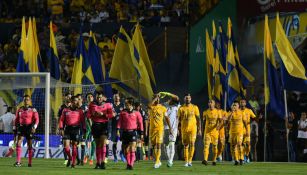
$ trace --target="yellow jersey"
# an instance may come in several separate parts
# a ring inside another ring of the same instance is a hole
[[[236,110],[238,111],[229,112],[228,114],[228,118],[230,125],[229,134],[243,134],[245,128],[244,126],[245,118],[243,112],[240,110]],[[230,116],[231,115],[233,116]]]
[[[244,108],[246,109],[240,110],[243,112],[245,121],[246,121],[247,127],[246,129],[245,127],[244,134],[247,133],[245,132],[250,133],[250,122],[251,124],[250,119],[252,118],[256,118],[256,116],[252,110],[248,108]]]
[[[181,124],[181,129],[184,131],[190,131],[194,129],[196,130],[197,126],[197,118],[201,117],[200,116],[200,113],[198,107],[196,105],[190,104],[189,105],[183,104],[178,110],[178,114],[179,120]]]
[[[205,120],[205,134],[208,133],[217,131],[218,121],[222,119],[221,112],[219,110],[215,109],[212,110],[208,109],[207,110],[203,112],[203,120]]]
[[[167,114],[166,115],[167,110],[166,107],[165,107],[160,104],[156,105],[151,105],[148,111],[149,121],[150,130],[158,130],[163,129],[164,125],[164,118]]]
[[[243,112],[247,125],[250,125],[250,119],[252,118],[256,118],[256,116],[252,110],[248,108],[244,108],[246,109],[240,110]]]

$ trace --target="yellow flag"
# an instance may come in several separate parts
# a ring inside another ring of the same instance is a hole
[[[148,54],[144,40],[142,35],[141,28],[139,24],[138,23],[135,27],[135,30],[132,39],[133,43],[135,46],[139,54],[139,55],[146,67],[146,69],[150,78],[151,81],[155,86],[156,84],[155,78],[152,67]]]
[[[138,52],[134,46],[130,38],[123,28],[121,26],[118,38],[113,57],[113,59],[110,71],[110,79],[112,79],[120,82],[113,85],[114,87],[123,93],[129,93],[129,94],[137,97],[139,93],[143,99],[148,101],[152,99],[153,93],[151,86],[150,80],[144,62],[140,58]]]
[[[290,75],[294,77],[304,79],[306,80],[307,78],[305,74],[306,74],[306,71],[303,65],[292,47],[292,46],[287,38],[285,33],[280,22],[279,18],[279,14],[277,12],[276,23],[276,41],[275,41],[278,52],[280,56],[285,67]]]
[[[209,99],[212,99],[212,90],[213,74],[213,69],[214,53],[214,49],[211,41],[209,35],[207,28],[206,31],[206,61],[207,77],[208,91],[208,95]]]

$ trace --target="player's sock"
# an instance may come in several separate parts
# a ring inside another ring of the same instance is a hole
[[[81,160],[83,163],[85,152],[85,145],[81,145]]]
[[[91,144],[91,152],[90,155],[91,153],[90,158],[92,161],[94,158],[94,157],[96,150],[96,143],[93,141]]]
[[[241,160],[244,160],[244,152],[243,147],[244,146],[240,145],[238,147],[239,157],[240,155],[239,159]]]
[[[115,162],[116,160],[117,162],[117,153],[116,155],[117,148],[117,144],[113,144],[112,147],[113,154]],[[115,141],[114,143],[116,143]]]
[[[161,148],[157,148],[155,149],[156,151],[156,156],[155,154],[156,162],[156,163],[160,163],[161,152]]]
[[[129,150],[126,154],[126,157],[127,165],[129,165],[130,167],[131,163],[131,154]]]
[[[170,152],[169,160],[172,164],[173,160],[175,153],[175,142],[170,142],[169,146]]]
[[[17,162],[21,163],[19,162],[21,162],[21,158],[22,150],[20,146],[17,146],[16,148],[16,152],[17,156],[16,154],[17,158]]]
[[[239,160],[240,154],[238,148],[238,146],[234,146],[234,160],[237,161]]]
[[[207,161],[208,161],[209,149],[210,145],[207,143],[205,143],[204,148],[204,160]]]
[[[72,165],[75,165],[76,161],[77,153],[77,147],[75,144],[72,149]]]
[[[190,147],[186,146],[184,148],[184,159],[186,163],[188,163],[189,153],[189,148]]]
[[[32,164],[33,148],[32,150],[32,148],[28,148],[28,164]]]
[[[101,164],[101,148],[97,146],[96,149],[96,159],[98,164]]]
[[[189,163],[191,163],[194,155],[195,148],[194,144],[193,146],[189,146]]]
[[[70,147],[68,146],[69,147],[65,147],[64,150],[66,154],[67,155],[69,160],[71,160]]]
[[[141,147],[137,147],[136,154],[136,159],[137,161],[141,160],[141,153],[142,155],[141,151]]]
[[[212,146],[213,160],[212,158],[213,162],[216,162],[217,154],[218,150],[217,145],[212,145]]]
[[[67,155],[64,147],[63,150],[63,155],[65,160],[67,160]]]
[[[106,152],[107,148],[105,144],[101,149],[102,150],[101,153],[101,161],[104,162],[106,157],[106,154],[107,150]]]
[[[147,150],[149,150],[147,145],[146,147],[145,145],[145,156],[148,158],[149,155],[148,154],[149,151]]]
[[[170,146],[169,145],[170,143],[166,145],[165,147],[165,151],[168,161],[170,157]]]
[[[135,159],[136,159],[135,151],[131,151],[130,154],[130,158],[131,164],[129,164],[133,167]]]

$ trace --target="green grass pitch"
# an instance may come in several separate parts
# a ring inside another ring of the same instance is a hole
[[[122,163],[115,163],[110,161],[106,166],[107,170],[95,170],[93,166],[86,165],[82,166],[76,166],[76,169],[66,168],[63,164],[63,160],[57,159],[33,159],[33,167],[27,167],[27,159],[22,159],[23,165],[22,167],[12,167],[15,159],[11,158],[0,158],[0,175],[8,175],[12,174],[17,175],[94,175],[98,174],[100,175],[104,174],[111,175],[126,175],[130,174],[137,175],[158,175],[162,174],[169,175],[190,175],[194,174],[201,175],[227,175],[233,174],[237,175],[239,174],[250,175],[254,174],[259,175],[267,175],[271,174],[276,175],[286,174],[307,175],[307,163],[263,163],[259,162],[246,164],[241,166],[235,166],[230,162],[226,162],[220,163],[216,166],[209,165],[207,166],[202,165],[200,161],[194,161],[192,167],[184,167],[182,161],[178,161],[174,162],[174,166],[170,168],[166,167],[166,162],[162,161],[162,166],[158,169],[153,169],[153,161],[143,161],[135,163],[134,170],[125,170],[126,164]]]

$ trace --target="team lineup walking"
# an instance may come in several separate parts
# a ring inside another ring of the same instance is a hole
[[[180,104],[180,100],[178,96],[174,94],[166,92],[161,92],[154,95],[152,101],[149,102],[147,108],[131,97],[123,98],[118,94],[114,94],[114,103],[109,103],[103,92],[96,92],[95,94],[89,93],[85,95],[86,102],[83,102],[81,93],[73,96],[69,92],[64,95],[63,105],[59,108],[58,133],[61,137],[63,145],[63,152],[65,160],[64,164],[68,167],[74,168],[78,165],[83,165],[89,161],[90,166],[96,158],[96,164],[95,169],[106,169],[109,140],[112,141],[111,149],[113,154],[113,162],[118,163],[118,154],[121,160],[127,164],[126,169],[132,171],[136,161],[145,160],[154,160],[153,168],[158,168],[162,167],[161,158],[162,149],[167,161],[166,167],[172,167],[174,163],[176,142],[183,145],[183,157],[184,161],[183,166],[188,167],[192,166],[195,149],[195,141],[198,136],[202,136],[204,148],[196,147],[204,151],[202,165],[208,165],[210,151],[209,149],[211,144],[212,161],[212,165],[216,166],[218,162],[222,161],[225,153],[225,143],[229,142],[231,155],[234,165],[242,165],[250,162],[250,130],[251,121],[256,119],[256,116],[251,109],[246,107],[246,99],[242,99],[233,103],[229,112],[222,110],[219,103],[212,99],[209,100],[207,109],[203,111],[201,116],[198,106],[192,104],[192,98],[190,94],[185,94],[183,104]],[[39,123],[37,110],[30,105],[31,101],[29,95],[24,95],[24,105],[17,110],[14,130],[17,137],[17,145],[16,149],[17,155],[15,166],[17,167],[21,166],[21,153],[20,144],[25,136],[28,143],[28,155],[29,157],[28,166],[32,167],[32,150],[31,146],[32,137]],[[122,144],[119,150],[117,145],[120,140]],[[179,158],[180,152],[177,152]]]

